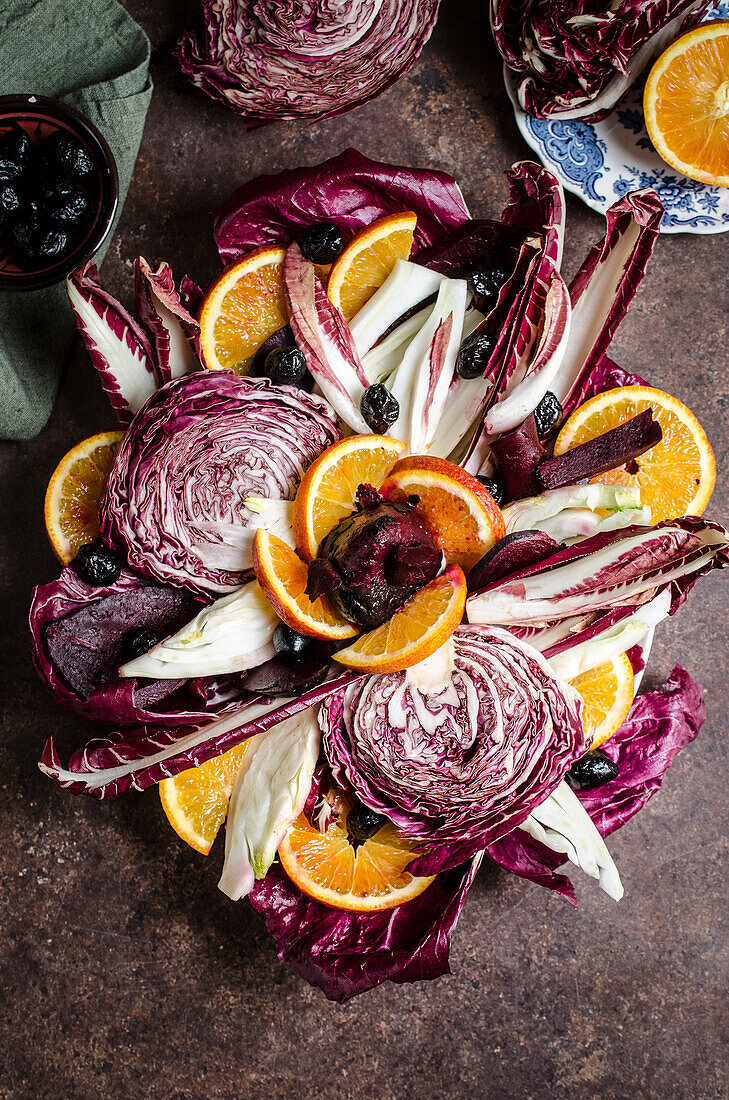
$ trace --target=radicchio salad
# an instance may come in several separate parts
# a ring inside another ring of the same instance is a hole
[[[641,809],[661,785],[675,754],[696,736],[706,716],[700,687],[678,664],[662,689],[635,697],[654,627],[681,605],[700,576],[728,561],[729,535],[719,524],[699,517],[713,487],[713,459],[705,436],[686,407],[614,364],[605,354],[646,270],[663,211],[653,191],[629,193],[608,211],[606,228],[568,288],[560,272],[566,211],[556,177],[535,163],[517,163],[508,174],[508,201],[498,220],[472,219],[456,182],[441,172],[392,167],[350,150],[320,165],[260,178],[239,189],[216,216],[215,233],[225,271],[205,297],[187,277],[177,286],[167,265],[136,264],[136,319],[105,291],[92,264],[72,274],[67,285],[81,336],[124,429],[99,495],[97,538],[76,547],[57,580],[35,589],[30,614],[35,665],[58,704],[106,727],[63,765],[52,737],[44,748],[40,770],[70,791],[102,798],[159,784],[165,810],[179,834],[206,853],[227,813],[221,890],[262,912],[281,959],[339,1002],[387,980],[408,982],[447,974],[450,936],[483,859],[577,902],[566,863],[589,874],[616,901],[624,887],[604,839]],[[190,825],[202,784],[220,819]],[[609,695],[600,712],[595,682]]]

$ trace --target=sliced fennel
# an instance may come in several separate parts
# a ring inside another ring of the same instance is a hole
[[[126,663],[119,670],[120,677],[138,677],[164,679],[211,676],[240,671],[257,666],[274,656],[272,638],[278,619],[255,580],[207,606],[177,633],[156,645],[146,654]]]
[[[601,888],[611,897],[618,901],[622,898],[624,892],[618,871],[601,835],[577,797],[566,782],[562,781],[552,794],[528,816],[520,828],[556,853],[563,854],[576,866],[590,876],[598,880]]]
[[[259,528],[277,536],[290,546],[295,548],[295,542],[292,525],[293,507],[293,501],[250,496],[244,500],[244,505],[247,511],[247,528],[251,533],[251,541]]]
[[[370,351],[381,337],[407,312],[436,293],[445,276],[409,261],[397,260],[388,278],[357,313],[350,323],[350,330],[360,358]]]
[[[432,311],[432,306],[428,306],[405,320],[399,325],[384,339],[362,356],[362,364],[371,383],[375,384],[386,380],[399,364],[406,348],[426,322]]]
[[[290,826],[302,810],[309,793],[319,751],[320,735],[318,720],[318,707],[312,707],[252,738],[231,796],[226,827],[225,860],[218,888],[233,900],[238,900],[249,893],[256,879],[263,878],[274,860],[278,847]]]
[[[546,491],[538,496],[523,499],[506,506],[503,513],[507,533],[537,529],[549,534],[558,542],[581,539],[597,533],[627,527],[634,524],[648,526],[651,522],[650,507],[641,507],[639,487],[621,487],[591,483]],[[597,510],[608,510],[611,514],[601,517]]]

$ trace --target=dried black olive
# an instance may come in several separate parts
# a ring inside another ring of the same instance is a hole
[[[79,187],[61,181],[49,194],[45,206],[48,217],[55,223],[64,227],[74,227],[80,223],[89,210],[89,201],[85,192]]]
[[[276,653],[292,658],[298,659],[303,656],[312,643],[312,639],[295,631],[285,623],[279,623],[273,633],[273,643]]]
[[[32,147],[29,136],[21,127],[16,125],[0,139],[0,159],[11,161],[22,168],[28,164],[32,153]]]
[[[358,802],[347,815],[346,824],[349,837],[358,843],[363,843],[373,837],[383,826],[386,822],[386,817],[375,812]]]
[[[505,494],[503,486],[498,478],[494,477],[488,477],[484,475],[477,475],[477,480],[481,482],[491,495],[498,506],[503,505],[505,498]]]
[[[48,227],[41,225],[31,233],[29,244],[25,252],[24,258],[32,262],[46,263],[59,257],[66,251],[68,244],[68,236],[65,231],[52,226]]]
[[[364,392],[360,405],[363,418],[374,433],[383,435],[387,430],[398,418],[400,410],[398,401],[387,389],[383,384],[379,383],[367,388]]]
[[[16,188],[12,183],[0,183],[0,220],[4,221],[17,215],[21,205],[20,197]]]
[[[119,578],[121,571],[120,564],[112,552],[95,541],[80,547],[74,560],[76,570],[81,578],[89,585],[102,587],[115,583]]]
[[[475,265],[467,272],[466,277],[469,289],[477,298],[481,299],[481,304],[487,311],[495,305],[501,288],[508,278],[511,272],[507,266],[497,261],[490,265]]]
[[[277,385],[294,385],[302,380],[306,372],[307,366],[305,355],[295,346],[275,348],[266,356],[264,367],[265,374]]]
[[[51,170],[55,170],[66,179],[82,181],[94,171],[94,160],[86,148],[76,137],[65,131],[56,131],[45,140],[41,148],[43,161]]]
[[[496,345],[496,339],[487,332],[475,331],[462,342],[456,361],[456,371],[463,379],[473,379],[483,375]]]
[[[336,260],[343,250],[345,242],[344,235],[332,222],[321,222],[311,227],[305,234],[300,243],[301,252],[306,259],[315,264],[328,264]]]
[[[537,432],[540,439],[546,439],[556,428],[561,423],[563,416],[562,406],[554,393],[547,391],[539,403],[534,413]]]
[[[162,640],[159,633],[149,627],[141,627],[129,631],[125,636],[122,643],[122,656],[126,662],[142,656],[148,652]]]
[[[619,773],[618,765],[599,749],[590,750],[572,764],[565,777],[567,782],[574,790],[583,791],[594,789],[603,785],[616,778]]]
[[[16,161],[0,154],[0,182],[17,181],[22,175],[24,170],[24,166]]]

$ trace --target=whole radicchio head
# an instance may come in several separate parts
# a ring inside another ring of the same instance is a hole
[[[312,600],[326,594],[345,617],[371,629],[386,621],[419,589],[436,576],[441,562],[441,555],[429,530],[411,503],[397,504],[385,502],[371,486],[360,486],[357,496],[357,511],[341,521],[323,540],[318,556],[309,568],[307,593]]]

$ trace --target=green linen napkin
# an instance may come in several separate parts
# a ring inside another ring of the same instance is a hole
[[[146,35],[115,0],[8,0],[0,6],[0,40],[2,44],[2,64],[0,68],[0,94],[30,93],[60,98],[83,113],[103,133],[116,159],[119,177],[120,209],[126,197],[153,88],[149,75],[150,45]],[[27,439],[37,434],[46,423],[54,402],[62,370],[69,353],[75,328],[63,282],[58,286],[31,292],[0,291],[0,438]],[[95,258],[99,263],[105,248]]]

